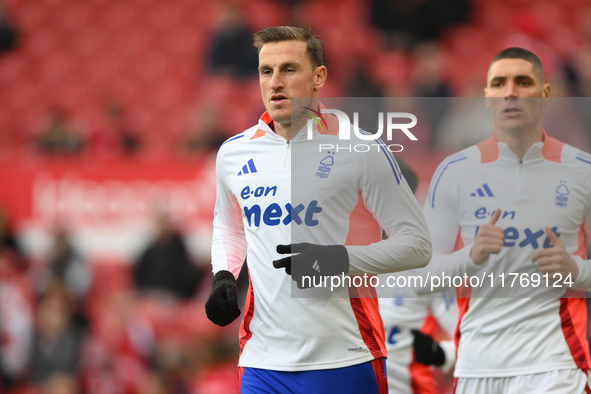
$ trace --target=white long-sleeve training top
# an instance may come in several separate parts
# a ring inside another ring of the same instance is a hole
[[[303,242],[326,245],[356,244],[347,248],[350,261],[349,275],[378,274],[426,266],[431,256],[430,236],[420,206],[403,178],[393,157],[381,140],[372,142],[382,148],[363,153],[336,147],[341,142],[336,135],[321,135],[315,129],[312,141],[308,139],[304,129],[290,141],[273,132],[271,118],[265,113],[255,126],[231,138],[222,145],[217,156],[216,169],[217,180],[212,249],[213,271],[227,270],[237,276],[246,256],[250,277],[250,286],[247,294],[240,334],[240,366],[286,371],[325,369],[349,366],[386,356],[383,327],[376,298],[358,296],[364,291],[344,288],[327,297],[299,297],[292,293],[293,282],[283,269],[275,269],[271,262],[285,256],[276,253],[276,245]],[[365,242],[353,239],[354,230],[377,243]],[[375,224],[358,223],[352,218],[369,217]],[[380,242],[380,226],[392,237]],[[334,144],[336,149],[318,149],[321,143]],[[353,139],[348,144],[367,142]]]

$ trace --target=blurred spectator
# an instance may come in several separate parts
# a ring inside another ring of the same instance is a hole
[[[438,43],[433,41],[427,41],[419,44],[414,48],[413,53],[414,69],[413,73],[414,93],[418,100],[419,105],[424,109],[424,113],[430,123],[432,134],[429,139],[431,147],[437,138],[433,133],[437,130],[439,123],[447,111],[449,106],[449,100],[443,99],[451,95],[450,88],[444,76],[444,51]]]
[[[63,229],[59,229],[54,233],[53,245],[48,257],[48,262],[45,271],[41,273],[40,277],[37,283],[39,293],[42,294],[55,285],[63,286],[65,292],[72,304],[73,314],[77,323],[82,327],[86,326],[85,305],[86,297],[92,282],[93,273],[91,268],[80,256],[73,247],[69,239],[68,233]]]
[[[146,294],[154,293],[165,296],[186,300],[192,298],[196,291],[198,285],[205,274],[204,270],[192,262],[187,250],[183,238],[175,228],[170,216],[166,209],[158,212],[155,219],[156,235],[141,255],[134,267],[134,283],[141,293]]]
[[[574,96],[581,97],[591,97],[591,5],[580,11],[580,36],[582,40],[582,45],[578,52],[570,54],[567,60],[568,78]]]
[[[368,73],[367,64],[357,60],[353,63],[351,75],[347,80],[348,82],[344,88],[344,97],[383,97],[383,91],[380,85],[375,82]]]
[[[46,291],[39,301],[37,313],[37,327],[33,344],[33,350],[31,372],[31,380],[38,384],[45,384],[57,374],[64,374],[68,376],[75,377],[78,371],[82,334],[80,330],[72,323],[71,304],[64,288],[56,283]]]
[[[172,392],[171,389],[170,384],[162,374],[156,372],[152,372],[147,375],[139,390],[139,394],[168,394]]]
[[[52,108],[49,112],[46,123],[35,137],[35,142],[37,150],[45,153],[70,154],[78,152],[82,150],[84,146],[84,140],[80,132],[71,126],[67,113],[63,110],[58,108]]]
[[[581,117],[583,127],[586,131],[586,137],[587,141],[585,146],[591,145],[591,111],[589,111],[591,92],[591,5],[580,12],[580,30],[582,41],[582,45],[580,49],[577,53],[571,55],[567,62],[568,70],[568,77],[570,84],[570,89],[575,97],[577,98],[574,102]]]
[[[444,72],[445,60],[445,53],[442,47],[436,41],[429,41],[418,44],[414,49],[412,54],[414,63],[413,80],[415,88],[415,97],[448,97],[451,95],[450,88],[445,78]]]
[[[417,42],[439,38],[440,34],[447,26],[465,21],[471,9],[471,0],[372,0],[370,8],[370,23],[385,33],[388,46],[410,50]]]
[[[10,225],[9,213],[7,208],[0,206],[0,392],[25,378],[26,369],[29,361],[33,329],[33,317],[32,288],[26,267],[25,260],[12,229]]]
[[[490,137],[493,128],[492,117],[489,109],[487,109],[482,95],[482,83],[476,80],[471,80],[465,84],[459,95],[460,97],[449,99],[449,108],[440,121],[436,126],[435,135],[435,147],[447,151],[454,152],[468,147]]]
[[[244,24],[239,6],[235,4],[230,4],[225,7],[221,14],[221,19],[211,39],[211,45],[208,56],[209,66],[209,73],[214,74],[226,75],[240,78],[244,78],[256,75],[258,67],[258,59],[257,52],[252,44],[252,32]]]
[[[133,294],[127,291],[117,291],[110,294],[97,305],[91,318],[92,334],[84,344],[81,363],[81,375],[85,392],[96,394],[137,394],[147,372],[147,361],[152,357],[154,346],[154,333],[151,325],[144,316],[140,314]]]
[[[578,97],[591,97],[591,36],[589,42],[585,47],[583,47],[574,60],[571,66],[571,84],[574,95]]]
[[[189,394],[188,383],[186,380],[185,371],[187,367],[187,361],[186,350],[182,344],[171,341],[165,341],[157,347],[154,359],[154,365],[155,369],[152,378],[155,378],[165,390],[164,392],[171,394]]]
[[[31,297],[31,290],[25,273],[15,271],[13,264],[0,256],[0,389],[0,393],[25,379],[30,360],[33,336],[33,307]]]
[[[235,339],[227,335],[198,338],[186,346],[187,366],[187,371],[190,376],[190,385],[192,393],[214,393],[235,394],[239,394],[239,381],[236,372],[236,365],[238,357],[238,346],[236,346]]]
[[[11,226],[8,209],[0,205],[0,258],[9,260],[15,268],[24,268],[26,265],[25,259],[17,239]]]
[[[68,374],[60,373],[55,373],[49,378],[43,386],[42,394],[75,394],[79,393],[78,385],[77,381],[74,376]]]
[[[191,154],[199,152],[213,151],[217,151],[224,141],[228,138],[228,134],[221,125],[222,121],[220,114],[217,108],[213,106],[207,106],[196,108],[191,118],[189,126],[182,138],[181,143],[181,150]]]
[[[105,116],[103,125],[94,130],[89,140],[89,144],[93,150],[102,155],[130,155],[136,153],[142,146],[139,133],[135,130],[122,104],[112,101],[105,106],[104,114]]]
[[[4,52],[8,52],[16,46],[17,40],[17,34],[16,30],[11,22],[3,2],[0,0],[0,55]]]
[[[416,1],[400,0],[372,0],[370,11],[370,22],[377,28],[385,33],[387,38],[387,43],[389,47],[403,48],[407,49],[411,47],[421,34],[421,27],[420,18],[418,18],[420,2]]]
[[[591,144],[591,111],[588,110],[591,103],[591,5],[580,11],[580,30],[583,41],[582,45],[578,53],[572,55],[569,60],[570,72],[569,79],[573,95],[579,97],[574,101],[581,116],[584,128],[586,131],[587,145]]]
[[[552,90],[552,96],[548,103],[544,106],[543,113],[543,124],[545,129],[550,136],[557,138],[570,145],[587,152],[591,152],[591,115],[589,109],[591,106],[591,97],[570,97],[568,87],[564,73],[555,73],[551,82]]]

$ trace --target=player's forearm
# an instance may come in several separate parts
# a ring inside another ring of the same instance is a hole
[[[428,234],[400,234],[370,245],[364,246],[347,246],[350,262],[349,275],[378,274],[396,272],[423,267],[427,265],[432,255],[432,248],[430,239]]]
[[[211,255],[212,261],[212,270],[214,274],[222,270],[230,271],[237,278],[247,253],[247,244],[243,234],[239,233],[225,232],[217,230],[214,233],[212,241],[212,251]]]

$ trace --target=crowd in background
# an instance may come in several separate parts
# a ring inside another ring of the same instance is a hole
[[[347,31],[328,30],[329,22],[314,27],[310,12],[312,4],[306,1],[271,2],[284,14],[283,23],[311,25],[325,42],[325,61],[331,73],[327,94],[336,97],[447,97],[481,97],[485,75],[458,58],[474,53],[474,62],[480,62],[499,47],[517,45],[531,49],[542,58],[555,97],[586,97],[591,91],[591,7],[578,6],[576,23],[569,27],[568,43],[549,41],[551,37],[561,36],[559,28],[554,35],[549,32],[553,22],[544,12],[557,12],[556,8],[544,9],[550,2],[538,3],[522,0],[520,11],[506,15],[510,8],[496,9],[494,2],[459,0],[436,1],[374,0],[367,4],[352,0],[342,7],[344,13],[364,12],[366,20],[359,38]],[[146,125],[138,120],[142,112],[137,103],[130,101],[115,93],[91,99],[87,104],[96,103],[93,120],[74,106],[60,103],[59,95],[46,100],[46,107],[32,117],[36,121],[26,129],[1,125],[4,145],[14,149],[29,147],[43,154],[113,156],[131,157],[144,152],[163,151],[179,155],[216,150],[221,143],[260,116],[263,108],[258,95],[256,51],[252,45],[253,25],[241,2],[229,2],[220,7],[212,26],[204,35],[204,52],[193,54],[195,76],[182,82],[192,97],[184,100],[189,106],[182,119],[173,119],[178,128],[150,131],[145,128],[157,128],[151,123]],[[19,54],[19,29],[10,19],[10,10],[4,11],[0,7],[0,48],[0,62]],[[441,147],[453,151],[469,145],[457,136],[471,132],[467,127],[453,127],[443,133],[434,126],[422,140],[429,147]],[[477,38],[489,30],[476,31],[473,27],[489,11],[491,18],[505,18],[495,22],[510,32],[493,41],[491,37]],[[563,14],[563,24],[571,20],[564,17],[565,10],[559,9]],[[167,117],[167,112],[159,112],[156,117]],[[370,48],[364,52],[356,46]],[[465,48],[472,42],[474,49]]]
[[[21,248],[8,211],[0,211],[0,391],[11,393],[145,393],[236,393],[237,326],[221,331],[203,319],[203,303],[211,282],[208,262],[199,261],[185,248],[183,236],[163,211],[155,217],[156,236],[134,262],[116,267],[93,267],[72,245],[68,228],[54,228],[51,252],[41,261],[32,261]],[[225,5],[215,28],[209,33],[206,53],[195,53],[193,61],[199,63],[199,81],[210,80],[214,85],[195,85],[191,108],[180,130],[162,130],[162,140],[152,138],[134,118],[133,103],[114,97],[102,101],[100,122],[81,120],[81,114],[48,100],[44,114],[36,119],[37,129],[12,131],[0,129],[0,142],[8,142],[0,150],[29,151],[44,156],[133,157],[157,150],[177,155],[192,155],[216,151],[224,140],[252,125],[262,112],[257,83],[257,54],[252,45],[252,29],[247,22],[253,16],[242,12],[239,2]],[[451,78],[449,57],[453,55],[443,38],[448,31],[470,25],[474,13],[485,1],[451,0],[446,1],[372,0],[366,26],[376,39],[380,58],[354,58],[343,61],[338,49],[325,53],[331,83],[326,89],[335,96],[356,97],[408,97],[410,103],[422,97],[481,97],[484,78],[469,73]],[[520,15],[513,17],[511,43],[525,45],[542,56],[555,97],[591,97],[591,6],[580,13],[576,45],[562,47],[544,40],[547,20],[535,15]],[[442,100],[422,141],[424,148],[455,151],[485,138],[490,131],[479,122],[480,100],[465,100],[454,106]],[[21,40],[18,23],[12,21],[10,8],[0,3],[0,64],[18,51]],[[304,22],[309,0],[270,1],[286,14],[285,24]],[[591,146],[591,118],[582,118],[573,144],[581,148]],[[231,99],[237,90],[250,90],[250,100]],[[233,106],[245,106],[246,117],[234,117]],[[240,283],[241,292],[246,290],[245,272]],[[334,38],[326,34],[328,48]],[[216,92],[206,90],[206,86],[215,86]],[[345,41],[352,32],[342,32]],[[243,118],[240,130],[233,128]],[[555,110],[565,112],[568,108],[559,107]]]
[[[154,236],[134,263],[114,266],[91,265],[76,251],[65,228],[55,229],[51,250],[44,261],[32,261],[23,254],[10,224],[8,212],[3,211],[0,215],[0,385],[2,392],[30,394],[41,393],[216,393],[237,393],[236,366],[236,329],[221,331],[207,321],[203,315],[203,299],[209,290],[209,274],[203,263],[195,260],[187,251],[183,237],[176,229],[167,212],[158,212],[154,219]]]

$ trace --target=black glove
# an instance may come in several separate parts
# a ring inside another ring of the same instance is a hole
[[[237,294],[237,288],[236,281],[232,273],[228,271],[223,270],[215,273],[212,283],[212,289],[205,306],[206,313],[209,320],[220,326],[226,326],[235,320],[241,313],[238,307]]]
[[[299,288],[310,288],[314,277],[319,278],[344,274],[348,273],[349,267],[349,260],[348,253],[345,246],[341,245],[334,245],[326,246],[307,243],[298,243],[300,244],[280,245],[276,246],[278,254],[287,254],[294,253],[294,255],[277,260],[272,263],[275,268],[285,268],[286,273],[292,276],[292,280],[296,281]],[[304,283],[303,276],[310,277],[310,283],[307,278]]]
[[[445,360],[445,354],[441,346],[431,338],[431,336],[424,334],[418,330],[411,330],[414,337],[413,345],[415,357],[415,361],[428,365],[440,366],[444,364]]]

